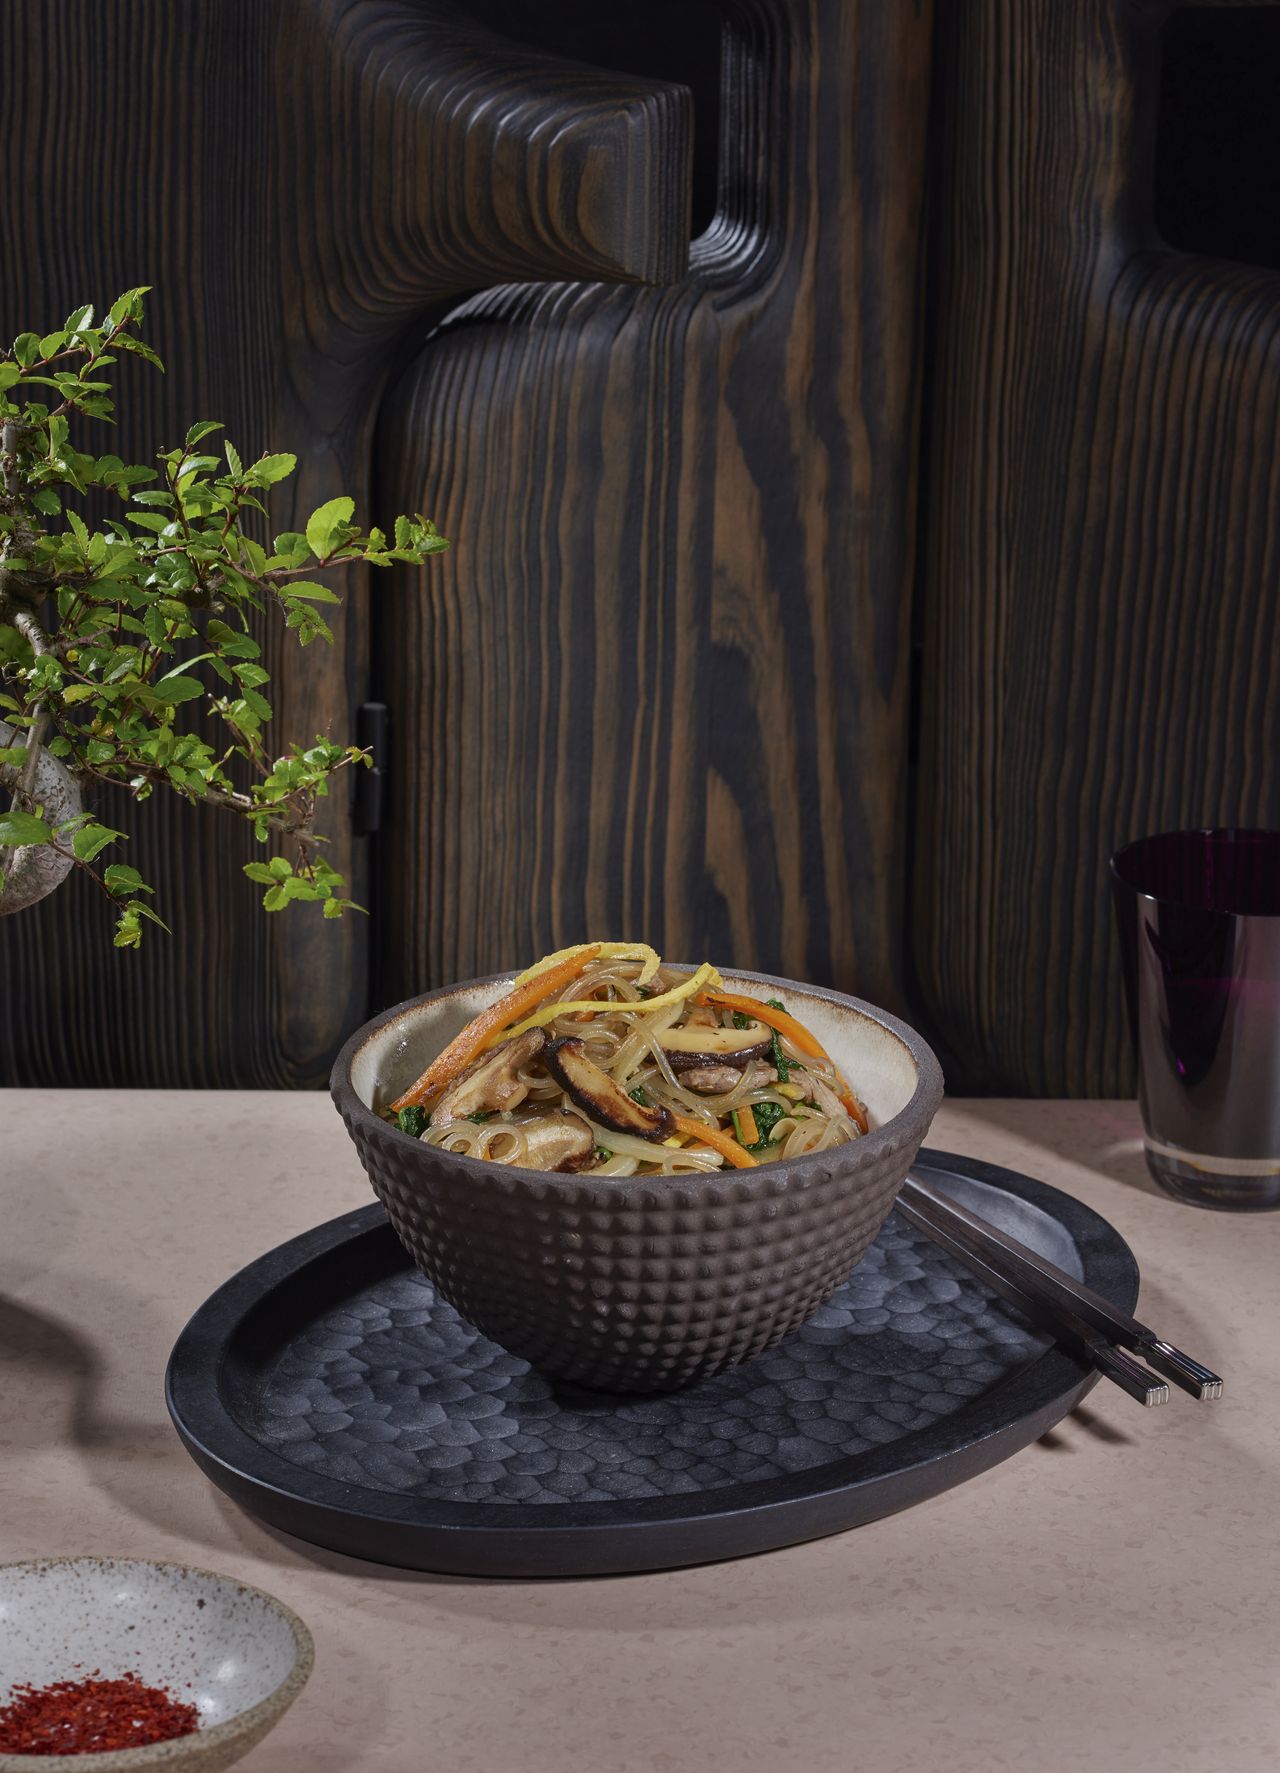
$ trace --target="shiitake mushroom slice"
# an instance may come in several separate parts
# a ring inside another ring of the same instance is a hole
[[[727,1065],[742,1069],[753,1060],[767,1058],[772,1050],[773,1031],[760,1022],[751,1020],[745,1028],[685,1024],[664,1030],[657,1038],[674,1070]]]
[[[666,1108],[638,1103],[623,1091],[616,1081],[591,1059],[582,1040],[571,1035],[553,1040],[544,1055],[544,1061],[551,1074],[576,1104],[596,1122],[612,1131],[632,1135],[646,1140],[661,1141],[672,1133],[672,1117]]]

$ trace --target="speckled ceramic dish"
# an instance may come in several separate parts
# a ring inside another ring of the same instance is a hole
[[[941,1071],[929,1047],[907,1025],[868,1004],[835,992],[762,975],[734,972],[725,980],[763,997],[775,994],[814,1032],[869,1107],[869,1135],[833,1150],[745,1170],[701,1176],[612,1178],[551,1174],[475,1160],[414,1140],[383,1120],[377,1110],[407,1087],[468,1020],[512,986],[510,974],[456,986],[404,1003],[371,1021],[347,1042],[333,1068],[331,1089],[372,1183],[400,1239],[441,1296],[487,1336],[549,1374],[595,1388],[637,1392],[672,1389],[748,1360],[798,1328],[846,1279],[876,1238],[943,1095]]]
[[[180,1563],[77,1557],[0,1565],[0,1702],[18,1685],[80,1679],[97,1669],[107,1679],[130,1673],[198,1707],[200,1729],[165,1743],[107,1753],[49,1757],[0,1753],[0,1773],[31,1773],[31,1768],[61,1763],[82,1773],[126,1773],[150,1768],[217,1773],[241,1760],[273,1727],[297,1697],[312,1670],[312,1637],[297,1616],[271,1596],[237,1581]]]

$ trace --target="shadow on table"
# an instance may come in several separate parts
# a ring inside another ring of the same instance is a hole
[[[85,1464],[91,1483],[130,1514],[170,1533],[208,1543],[207,1521],[201,1522],[199,1478],[189,1463],[164,1413],[162,1374],[168,1338],[159,1324],[142,1339],[157,1349],[160,1366],[154,1377],[155,1417],[141,1418],[116,1412],[102,1400],[106,1371],[102,1358],[84,1335],[53,1316],[0,1296],[0,1348],[7,1366],[3,1436],[8,1458],[15,1459],[47,1447],[70,1444]],[[83,1322],[108,1326],[127,1315],[135,1327],[148,1316],[144,1304],[96,1281],[76,1295],[76,1314]]]
[[[1131,1447],[1138,1444],[1139,1437],[1117,1426],[1085,1405],[1079,1405],[1055,1428],[1042,1435],[1035,1444],[1046,1451],[1071,1453],[1083,1450],[1093,1441],[1111,1447]]]

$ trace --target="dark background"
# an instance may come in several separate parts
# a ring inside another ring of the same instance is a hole
[[[279,737],[354,733],[359,704],[385,700],[392,717],[386,818],[366,837],[335,804],[330,833],[373,917],[323,925],[303,907],[271,919],[239,869],[253,849],[231,822],[181,805],[102,809],[126,828],[175,934],[121,955],[83,882],[0,925],[0,1082],[54,1085],[314,1085],[343,1034],[381,1004],[593,934],[647,937],[667,951],[837,984],[909,1014],[939,1047],[952,1089],[1037,1094],[1127,1093],[1132,1082],[1105,881],[1106,856],[1127,837],[1185,823],[1280,825],[1276,756],[1280,210],[1276,200],[1280,6],[1175,6],[1143,0],[804,0],[666,0],[628,9],[518,0],[191,0],[11,0],[0,14],[0,89],[13,178],[0,217],[0,330],[47,329],[78,304],[151,282],[151,334],[170,371],[121,370],[122,455],[143,460],[199,417],[223,418],[241,450],[296,449],[304,468],[274,527],[342,490],[378,516],[422,508],[456,544],[428,573],[351,578],[340,645],[324,659],[271,643]]]

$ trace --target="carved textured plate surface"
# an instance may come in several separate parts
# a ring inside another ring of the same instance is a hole
[[[790,1339],[743,1366],[678,1393],[635,1397],[590,1392],[548,1380],[478,1333],[433,1294],[374,1205],[296,1238],[243,1270],[200,1309],[177,1342],[167,1377],[169,1407],[188,1450],[221,1488],[273,1525],[334,1549],[412,1567],[481,1574],[585,1574],[662,1567],[757,1551],[843,1529],[912,1503],[982,1471],[1043,1433],[1091,1386],[1096,1375],[1042,1336],[894,1214],[849,1282]],[[1137,1269],[1126,1245],[1105,1221],[1060,1191],[977,1161],[924,1152],[915,1169],[1128,1309],[1137,1297]]]

